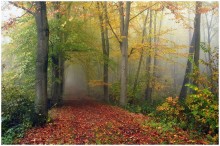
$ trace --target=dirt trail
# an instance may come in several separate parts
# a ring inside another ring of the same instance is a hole
[[[143,124],[146,121],[150,119],[142,114],[137,114],[131,113],[118,107],[104,104],[89,100],[78,100],[74,101],[66,101],[64,106],[52,109],[49,113],[50,117],[53,119],[51,123],[47,123],[44,127],[35,127],[27,131],[24,138],[19,140],[18,144],[150,144],[173,143],[177,143],[181,144],[188,143],[193,143],[188,138],[187,133],[183,131],[168,135],[163,135],[157,130]]]

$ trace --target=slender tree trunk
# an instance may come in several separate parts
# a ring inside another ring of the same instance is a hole
[[[109,42],[108,37],[107,20],[107,2],[104,2],[104,5],[102,10],[101,11],[100,4],[101,3],[97,2],[97,5],[99,13],[99,17],[101,33],[102,46],[103,56],[104,65],[103,66],[103,76],[104,86],[103,84],[104,97],[105,101],[109,102],[108,79],[108,68],[109,52]],[[104,26],[105,23],[105,28]]]
[[[201,13],[198,12],[200,11],[198,11],[201,6],[202,6],[202,2],[198,2],[197,0],[196,5],[196,13],[197,11],[195,18],[195,30],[194,30],[196,38],[195,36],[195,41],[194,48],[195,46],[194,60],[195,66],[194,71],[198,76],[199,74],[199,66],[200,50],[200,25],[201,17]],[[195,81],[197,81],[195,78],[193,84],[197,86],[198,86],[198,83]]]
[[[153,59],[155,59],[155,63],[154,68],[155,66],[159,69],[160,68],[159,65],[158,59],[157,58],[159,50],[158,49],[158,45],[160,42],[160,35],[163,19],[163,9],[162,11],[162,15],[161,13],[162,17],[160,20],[158,31],[158,36],[156,38],[156,42],[155,49],[156,47],[155,52],[155,56],[157,56]],[[157,78],[161,77],[160,76],[159,71],[154,70],[156,71],[154,71],[155,74],[153,75]]]
[[[123,2],[119,2],[119,6],[120,24],[120,31],[121,37],[120,46],[122,55],[121,62],[121,84],[120,101],[120,105],[124,106],[125,104],[126,106],[127,90],[127,73],[128,55],[128,31],[130,15],[130,8],[131,2],[127,1],[126,4],[126,13],[124,18],[124,13]]]
[[[184,78],[182,86],[180,93],[179,99],[180,101],[184,101],[187,95],[188,87],[186,86],[184,86],[190,82],[190,80],[188,76],[192,71],[192,65],[191,61],[193,60],[193,54],[196,48],[197,50],[197,55],[194,56],[194,60],[195,62],[195,56],[196,58],[197,59],[198,59],[199,55],[198,53],[200,40],[200,18],[201,14],[197,13],[196,14],[196,15],[194,19],[194,29],[193,36],[190,47],[189,52],[187,64]],[[196,13],[198,9],[198,8],[200,5],[197,1],[196,3]],[[196,66],[198,65],[198,61],[197,64]],[[197,61],[199,60],[196,60]]]
[[[192,29],[190,27],[188,30],[188,44],[191,45],[192,37]],[[188,18],[189,24],[188,22],[189,26],[191,25],[190,22],[190,11],[188,11]]]
[[[155,10],[154,19],[154,47],[155,45],[154,50],[154,57],[153,55],[154,59],[153,69],[152,82],[152,93],[153,95],[153,90],[155,86],[157,78],[157,63],[158,65],[157,60],[157,50],[158,52],[157,43],[157,38],[156,34],[157,30],[157,18],[156,20],[157,16],[157,12]]]
[[[104,32],[105,36],[105,53],[106,59],[104,59],[104,84],[105,82],[104,87],[104,97],[107,102],[109,102],[109,94],[108,81],[109,83],[108,79],[109,81],[108,76],[108,69],[109,63],[108,65],[109,57],[109,50],[110,48],[109,43],[108,28],[107,26],[108,22],[108,18],[107,13],[108,15],[107,8],[107,3],[105,0],[104,5],[104,12],[105,26],[105,30],[104,28],[105,34]]]
[[[52,105],[56,105],[58,104],[59,94],[59,59],[57,55],[57,54],[53,56],[52,57],[52,80],[51,95],[51,103]]]
[[[46,6],[46,2],[35,2],[36,6],[35,21],[36,19],[37,29],[37,34],[38,42],[37,49],[36,68],[36,92],[35,107],[35,111],[37,116],[43,117],[44,121],[40,121],[42,122],[46,122],[46,117],[48,116],[47,101],[47,78],[48,58],[48,54],[49,42],[48,44],[49,38],[49,28],[48,24]]]
[[[173,67],[173,83],[174,81],[173,86],[175,94],[176,96],[177,94],[177,85],[176,72],[176,62],[174,62]]]
[[[192,29],[189,28],[188,31],[188,42],[189,46],[193,47],[192,46],[192,43],[191,45],[192,41]],[[190,14],[191,16],[190,11],[189,9],[188,12],[188,22],[189,20],[188,25],[191,26],[190,19]],[[192,89],[188,89],[188,86],[187,89],[188,93],[191,93],[192,91]],[[186,83],[190,84],[192,82],[190,80]],[[191,73],[192,69],[192,66],[191,68],[189,73]],[[192,58],[193,60],[193,56],[191,56]],[[194,52],[195,51],[191,52],[194,53]],[[187,61],[189,61],[188,59]]]
[[[60,78],[59,73],[59,64],[60,60],[59,55],[60,54],[59,50],[60,50],[55,43],[53,50],[52,51],[52,79],[51,96],[51,104],[52,106],[60,104],[59,103],[59,99],[61,95],[60,96],[59,87]],[[60,2],[54,2],[54,7],[55,9],[53,10],[57,11],[59,10],[60,4]],[[59,12],[58,11],[56,15],[55,18],[59,23],[60,16]]]
[[[202,22],[203,26],[202,24],[203,28],[202,29],[203,31],[203,42],[206,43],[206,37],[205,24],[204,24],[206,20],[203,19],[205,18],[200,19],[204,22]],[[204,55],[205,59],[205,63],[206,62],[210,61],[208,59],[208,54],[206,53]],[[206,66],[206,72],[209,77],[210,72],[209,74],[209,66]]]
[[[149,40],[149,47],[150,45],[149,50],[149,54],[147,58],[147,64],[146,62],[147,68],[146,66],[147,74],[147,84],[145,92],[145,100],[149,100],[147,101],[151,102],[152,86],[151,85],[151,61],[152,57],[151,59],[152,44],[152,37],[151,39],[152,31],[152,10],[150,10],[150,17],[149,32],[150,37]]]
[[[64,86],[65,82],[64,78],[65,78],[64,74],[65,70],[64,66],[66,58],[65,60],[65,52],[61,47],[59,50],[59,86],[58,90],[59,96],[58,103],[61,104],[62,104],[63,100]],[[67,37],[64,32],[60,31],[62,32],[58,33],[60,38],[60,42],[61,44],[66,41]],[[68,9],[68,12],[66,16],[69,17],[70,17],[71,8],[71,4],[70,4],[65,8]],[[60,13],[58,13],[59,15],[59,17],[61,17]]]
[[[213,16],[212,14],[211,21],[209,24],[207,13],[206,15],[205,13],[206,19],[207,30],[207,34],[208,48],[208,62],[212,61],[211,60],[211,31],[210,31],[212,23]],[[211,84],[213,85],[214,84],[213,81],[212,76],[213,78],[213,74],[211,65],[208,65],[209,69],[209,73],[210,79]],[[213,92],[214,91],[213,87],[212,85],[211,90]]]
[[[188,75],[191,73],[192,69],[192,64],[191,62],[193,58],[194,48],[193,43],[194,45],[195,39],[195,33],[193,33],[193,35],[191,43],[189,50],[188,61],[187,59],[187,64],[186,68],[183,82],[179,97],[179,100],[183,101],[183,99],[184,101],[187,95],[188,87],[186,86],[185,85],[189,83],[190,80],[189,79]]]
[[[139,75],[140,71],[143,58],[143,54],[144,48],[141,49],[141,54],[139,55],[141,55],[139,60],[138,67],[135,78],[134,83],[133,89],[133,93],[137,92],[136,91],[136,89],[138,82]],[[142,38],[142,39],[141,43],[144,44],[146,32],[146,26],[149,13],[149,9],[147,13],[147,14],[143,23]]]
[[[64,88],[63,90],[64,82],[64,61],[65,63],[64,57],[64,53],[62,50],[59,55],[59,89],[58,87],[59,91],[59,99],[58,100],[59,104],[61,104],[63,100],[63,94]],[[62,40],[61,41],[62,43]]]

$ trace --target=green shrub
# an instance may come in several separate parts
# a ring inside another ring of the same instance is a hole
[[[206,132],[213,133],[217,133],[218,131],[218,118],[219,120],[218,113],[218,99],[212,92],[207,89],[200,89],[197,87],[193,85],[186,85],[190,87],[193,91],[194,89],[194,93],[188,96],[186,102],[187,105],[190,110],[191,113],[194,117],[195,118],[197,127]]]
[[[176,130],[172,127],[177,124],[176,123],[172,121],[168,121],[170,122],[159,120],[161,121],[156,121],[156,119],[152,120],[148,120],[144,122],[145,127],[146,125],[156,129],[160,132],[162,133],[165,132],[169,131],[173,131]]]
[[[125,108],[131,112],[137,113],[141,113],[142,110],[141,106],[138,105],[128,104]]]
[[[112,101],[114,104],[118,104],[119,103],[120,95],[120,82],[115,82],[117,83],[113,83],[111,86],[110,91],[111,91],[109,96],[110,96],[111,103]]]
[[[1,115],[2,121],[2,144],[12,144],[14,139],[22,136],[24,132],[26,129],[31,127],[33,123],[34,103],[32,99],[28,97],[22,89],[17,86],[4,86],[4,84],[3,83],[2,90],[2,111]]]

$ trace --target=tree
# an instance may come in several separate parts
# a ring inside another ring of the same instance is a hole
[[[121,37],[120,46],[122,58],[121,59],[121,83],[120,100],[120,105],[124,106],[125,104],[126,106],[127,90],[127,74],[128,56],[128,30],[129,26],[130,12],[130,8],[131,2],[126,2],[126,8],[124,9],[123,4],[123,2],[119,2],[119,6],[120,24],[120,35]],[[125,16],[124,14],[124,10],[125,10]]]
[[[199,58],[200,38],[200,19],[201,15],[198,10],[201,6],[201,2],[196,2],[196,12],[194,20],[194,30],[192,39],[191,44],[189,50],[189,52],[187,64],[186,68],[183,82],[179,97],[181,98],[178,98],[182,101],[186,99],[188,88],[187,86],[184,86],[190,82],[189,75],[190,74],[192,70],[192,66],[193,54],[195,51],[194,60],[195,64],[198,68],[199,63],[198,62]]]
[[[208,58],[209,62],[212,60],[211,55],[212,57],[211,52],[211,42],[214,36],[216,35],[217,31],[213,31],[214,29],[215,23],[213,23],[213,19],[215,12],[215,10],[213,6],[212,5],[212,9],[210,13],[211,13],[211,17],[209,21],[208,17],[208,13],[205,13],[205,18],[207,30],[207,34],[208,50]],[[209,73],[211,85],[215,84],[214,83],[213,78],[213,71],[211,65],[208,65],[209,69],[209,70],[208,74]],[[215,87],[211,86],[211,91],[214,92],[214,88]],[[205,38],[205,35],[204,36]]]
[[[195,67],[193,68],[194,72],[193,70],[194,73],[200,75],[198,74],[199,72],[199,66],[200,50],[200,29],[201,13],[200,14],[199,10],[202,5],[202,2],[198,2],[197,0],[196,5],[196,9],[195,24],[194,28],[195,28],[194,32],[196,37],[195,38],[194,49],[195,47],[194,58],[194,63]],[[198,86],[198,84],[195,79],[193,82],[194,85]]]
[[[36,6],[35,19],[37,27],[38,44],[37,49],[36,69],[36,89],[37,95],[35,101],[35,110],[36,114],[41,115],[45,118],[47,117],[48,112],[47,105],[47,78],[48,58],[49,38],[49,29],[47,17],[46,2],[35,2]],[[45,120],[46,123],[46,118]]]
[[[31,14],[34,16],[37,28],[37,46],[36,67],[36,89],[35,108],[36,120],[36,124],[41,124],[46,122],[46,119],[48,115],[47,100],[48,99],[47,94],[47,79],[48,59],[49,38],[49,29],[47,17],[47,13],[46,2],[36,2],[32,3],[32,6],[35,5],[35,11],[28,9],[22,5],[19,5],[19,3],[11,2],[10,3],[17,7],[22,9]],[[38,117],[42,118],[42,120],[37,118]]]
[[[150,15],[149,30],[149,36],[150,34],[149,41],[149,52],[148,56],[146,60],[146,63],[147,67],[146,65],[147,78],[145,94],[145,99],[151,101],[152,88],[151,81],[151,66],[152,60],[150,52],[151,52],[152,48],[152,37],[151,39],[152,31],[152,10],[150,10]]]
[[[107,2],[104,2],[104,10],[105,26],[105,30],[104,28],[105,34],[105,39],[106,43],[105,46],[106,44],[105,50],[103,50],[104,55],[105,53],[104,60],[104,80],[103,78],[104,82],[104,97],[106,101],[109,101],[109,97],[108,82],[108,68],[109,52],[110,47],[109,42],[108,31],[107,24],[108,18],[107,14],[108,16],[107,6]]]
[[[144,49],[142,46],[141,50],[140,54],[141,52],[141,54],[138,65],[138,67],[134,82],[133,89],[133,93],[137,92],[136,91],[136,88],[138,83],[139,73],[140,73],[141,65],[143,59],[143,55]],[[149,13],[149,11],[148,9],[147,14],[144,20],[143,25],[142,35],[142,39],[141,43],[143,44],[145,40],[146,30],[146,26]]]
[[[52,77],[51,94],[51,105],[55,105],[59,104],[61,96],[61,91],[60,91],[62,87],[60,84],[61,82],[60,70],[59,66],[60,62],[60,48],[58,48],[59,46],[57,41],[56,44],[54,44],[51,50],[52,69]],[[59,13],[60,6],[60,2],[54,2],[54,11],[58,11],[57,12],[54,19],[59,22],[60,16],[60,11]],[[57,36],[59,36],[60,32],[59,32],[60,30],[58,26],[58,32]],[[60,38],[59,41],[60,43]]]
[[[109,97],[108,80],[108,68],[109,52],[109,43],[108,32],[107,23],[108,19],[107,12],[107,2],[104,2],[104,4],[101,2],[97,2],[97,6],[99,13],[100,28],[101,32],[102,47],[103,55],[104,66],[103,67],[103,79],[104,85],[103,83],[104,98],[108,103],[109,101]],[[100,3],[101,3],[102,9],[102,11],[100,7]]]

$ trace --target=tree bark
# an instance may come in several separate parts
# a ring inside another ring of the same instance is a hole
[[[189,50],[188,61],[187,59],[187,64],[186,68],[183,82],[179,97],[179,100],[184,101],[187,95],[188,87],[184,85],[189,84],[189,80],[190,82],[188,75],[191,73],[192,69],[192,64],[191,62],[193,58],[194,48],[193,44],[194,44],[195,39],[195,35],[193,32],[193,36]]]
[[[194,29],[193,36],[189,50],[189,52],[187,64],[186,68],[183,82],[179,97],[180,102],[181,101],[184,101],[186,99],[188,88],[187,86],[184,86],[190,82],[190,80],[188,76],[192,71],[192,67],[193,55],[194,51],[195,53],[194,58],[194,62],[196,63],[197,61],[196,67],[198,64],[199,55],[198,53],[200,45],[200,18],[201,14],[198,13],[198,8],[202,5],[198,4],[201,2],[196,2],[196,12],[197,12],[194,19]],[[196,52],[195,52],[195,48],[196,50],[197,48]],[[195,59],[196,56],[196,61]]]
[[[157,50],[158,52],[157,43],[157,38],[156,34],[157,30],[157,13],[155,10],[154,17],[154,47],[155,45],[154,50],[154,54],[153,58],[154,56],[153,60],[154,58],[153,68],[152,83],[152,95],[153,93],[153,89],[155,86],[156,81],[157,77],[157,63],[158,65],[157,61],[158,63],[157,58]]]
[[[59,73],[59,64],[60,60],[59,56],[60,52],[59,54],[59,49],[55,43],[53,50],[52,48],[52,58],[51,56],[52,62],[52,79],[51,96],[51,104],[52,106],[57,105],[59,105],[59,99],[61,95],[60,96],[59,87],[60,78]],[[57,11],[59,10],[60,4],[60,2],[54,2],[54,10]],[[60,18],[60,15],[58,11],[56,15],[55,18],[58,22]],[[59,35],[58,33],[57,35]]]
[[[42,122],[46,122],[46,118],[48,116],[47,101],[47,78],[48,58],[48,54],[49,42],[48,44],[49,38],[49,28],[48,24],[46,6],[46,2],[35,2],[36,6],[36,10],[35,17],[37,28],[37,37],[38,41],[37,48],[36,69],[36,93],[35,106],[35,110],[36,114],[44,118],[45,118],[45,121]]]
[[[104,2],[104,5],[102,10],[101,11],[100,4],[101,3],[97,2],[97,6],[99,13],[100,28],[101,32],[102,47],[103,55],[103,63],[104,61],[103,70],[103,80],[104,84],[103,86],[104,96],[104,100],[108,102],[109,102],[109,98],[108,81],[108,68],[109,52],[109,42],[108,35],[107,20],[108,22],[107,15],[107,2]],[[105,28],[104,26],[105,23]]]
[[[138,82],[139,75],[140,71],[143,58],[143,54],[144,48],[141,49],[141,54],[139,55],[141,55],[139,60],[137,72],[135,77],[133,89],[133,93],[137,92],[136,91],[136,89]],[[146,25],[149,13],[149,9],[143,23],[142,38],[142,39],[141,43],[144,44],[146,32]]]
[[[197,67],[199,67],[199,63],[200,49],[200,27],[201,13],[198,12],[198,9],[201,7],[202,3],[203,2],[198,2],[197,0],[196,5],[196,10],[197,14],[196,12],[195,23],[195,30],[194,30],[196,38],[195,39],[195,45],[194,43],[195,49],[194,58],[194,62]]]
[[[104,84],[105,82],[104,87],[104,97],[107,102],[109,102],[109,95],[108,80],[108,69],[109,63],[108,65],[109,59],[109,48],[110,50],[109,41],[108,30],[107,26],[108,22],[108,18],[107,14],[108,16],[107,7],[107,3],[105,0],[104,5],[104,13],[105,27],[104,32],[105,30],[105,42],[106,40],[105,45],[105,54],[106,58],[104,58]]]
[[[62,103],[63,97],[62,99],[63,93],[64,88],[63,90],[64,80],[64,54],[62,51],[61,54],[59,56],[60,59],[58,60],[60,60],[59,65],[59,80],[60,78],[59,87],[59,103]]]
[[[151,59],[151,54],[150,54],[152,50],[152,37],[151,39],[152,31],[152,10],[150,10],[150,17],[149,32],[150,37],[149,40],[149,47],[150,45],[149,50],[149,54],[147,58],[146,65],[147,65],[146,68],[147,75],[146,73],[147,80],[147,84],[145,92],[145,100],[149,100],[147,101],[151,102],[152,86],[151,85],[151,61],[152,57]]]
[[[155,85],[156,81],[156,79],[160,78],[160,75],[158,70],[157,69],[161,68],[159,67],[159,63],[157,58],[159,50],[158,52],[158,45],[160,42],[160,35],[163,19],[163,9],[162,12],[162,18],[160,19],[158,31],[157,32],[158,32],[158,36],[156,36],[156,20],[156,16],[158,15],[154,14],[156,15],[155,18],[155,23],[154,28],[155,26],[154,31],[155,29],[154,33],[155,33],[154,35],[155,47],[154,63],[154,69],[153,73],[154,81],[153,87]]]
[[[52,79],[51,94],[51,105],[53,106],[58,104],[59,96],[59,58],[57,54],[54,54],[52,57]]]
[[[206,18],[207,31],[207,35],[208,47],[208,62],[212,61],[211,60],[211,39],[212,41],[211,36],[211,31],[213,16],[213,14],[212,14],[210,23],[208,22],[208,18],[207,14],[205,14]],[[208,68],[209,66],[209,73],[208,73],[210,77],[211,86],[212,85],[214,84],[212,77],[213,79],[213,74],[212,67],[209,63]],[[211,88],[212,93],[213,91],[214,93],[214,90],[213,85]]]
[[[121,82],[120,99],[120,105],[122,106],[126,105],[127,91],[127,74],[128,56],[128,30],[129,26],[130,12],[130,8],[131,2],[127,1],[129,2],[126,2],[126,13],[124,18],[124,13],[123,2],[119,2],[119,6],[120,24],[120,31],[121,37],[120,46],[122,55],[121,62]]]
[[[200,11],[198,11],[201,6],[202,6],[202,2],[197,1],[196,4],[196,9],[195,24],[195,30],[194,30],[196,38],[195,36],[195,41],[194,48],[195,46],[194,61],[195,65],[194,70],[194,74],[195,72],[198,76],[199,74],[198,75],[199,71],[199,66],[200,50],[200,25],[201,17],[201,13],[198,12]],[[193,84],[197,86],[198,86],[198,82],[197,84],[196,80],[195,78]]]

